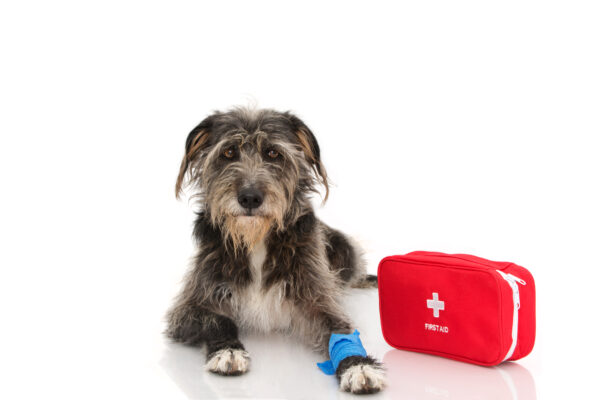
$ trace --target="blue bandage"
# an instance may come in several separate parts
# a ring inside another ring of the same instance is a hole
[[[361,356],[365,357],[367,354],[360,340],[358,330],[356,330],[351,334],[339,334],[333,333],[330,338],[329,345],[329,350],[330,360],[317,364],[321,371],[328,375],[333,375],[337,369],[340,362],[344,359],[350,356]]]

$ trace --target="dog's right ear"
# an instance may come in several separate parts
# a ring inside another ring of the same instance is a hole
[[[186,140],[185,153],[180,166],[179,174],[177,178],[175,190],[176,198],[179,198],[184,186],[184,183],[186,179],[186,174],[191,174],[190,165],[195,161],[202,150],[207,147],[210,132],[213,122],[213,116],[210,116],[205,119],[190,132]]]

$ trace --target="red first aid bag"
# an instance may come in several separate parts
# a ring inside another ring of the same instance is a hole
[[[531,353],[535,339],[535,285],[532,275],[527,269],[510,262],[496,262],[469,255],[418,251],[404,255],[390,256],[381,260],[378,269],[380,315],[383,335],[388,344],[399,349],[421,352],[486,366],[496,365],[508,360],[517,360]]]

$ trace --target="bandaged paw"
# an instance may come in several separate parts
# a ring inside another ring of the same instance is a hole
[[[321,363],[317,363],[317,365],[325,374],[330,375],[335,374],[340,362],[344,359],[351,356],[360,356],[365,357],[367,354],[360,340],[358,330],[356,330],[351,334],[339,334],[333,333],[330,338],[329,345],[329,350],[330,360]]]

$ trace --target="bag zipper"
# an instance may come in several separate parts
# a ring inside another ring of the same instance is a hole
[[[502,361],[508,360],[513,354],[517,344],[518,334],[518,317],[520,306],[520,296],[518,284],[526,285],[525,281],[511,274],[504,273],[500,270],[495,270],[507,281],[511,288],[513,293],[513,312],[512,337],[512,343],[506,355]]]

